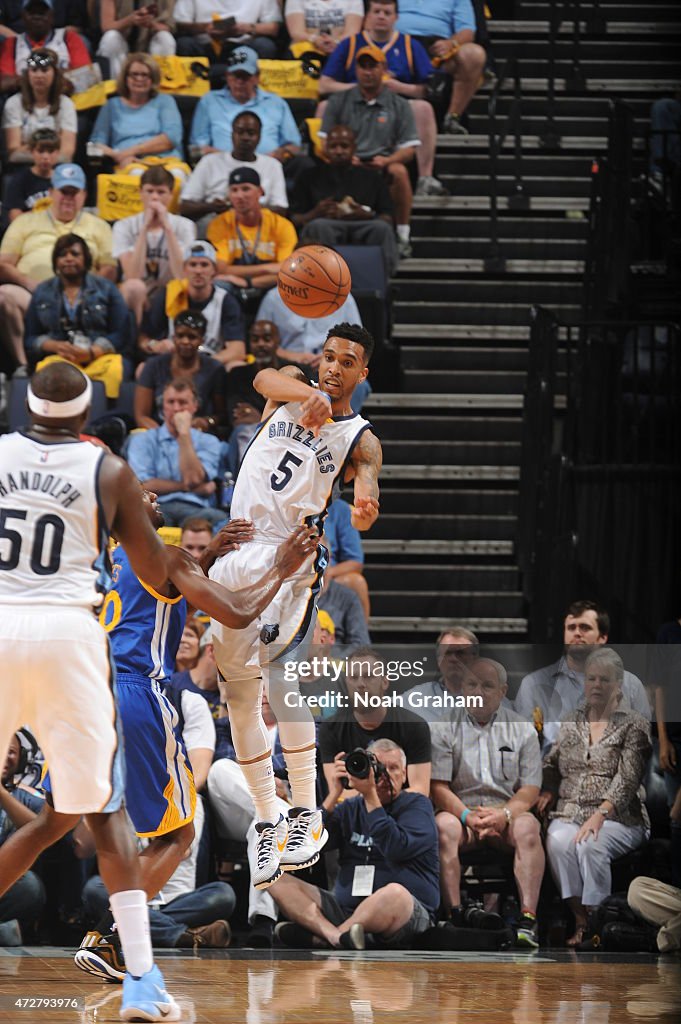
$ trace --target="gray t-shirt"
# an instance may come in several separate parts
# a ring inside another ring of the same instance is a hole
[[[147,248],[145,284],[150,294],[168,282],[172,277],[169,264],[166,234],[165,230],[156,230],[147,233]],[[113,257],[118,258],[124,254],[133,250],[143,226],[144,212],[115,222],[113,226]],[[193,221],[178,215],[169,214],[169,221],[177,239],[181,250],[196,240],[196,226]]]
[[[378,155],[389,155],[398,149],[420,145],[411,105],[404,97],[383,88],[377,98],[369,101],[363,99],[359,87],[355,86],[349,90],[333,93],[328,100],[319,134],[323,138],[337,125],[349,126],[356,135],[356,154],[361,159],[369,159]]]

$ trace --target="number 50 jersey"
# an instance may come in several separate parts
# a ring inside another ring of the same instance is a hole
[[[105,451],[100,447],[82,441],[44,442],[18,432],[0,437],[0,604],[25,604],[91,607],[100,604],[109,582],[107,546],[108,532],[98,493],[98,474]]]
[[[239,470],[231,505],[231,519],[242,517],[252,520],[255,526],[255,539],[264,542],[278,543],[287,538],[296,527],[306,522],[321,526],[335,489],[343,483],[343,476],[351,454],[362,433],[372,425],[357,414],[327,419],[317,437],[300,425],[301,403],[286,403],[278,408],[260,427],[245,454]]]

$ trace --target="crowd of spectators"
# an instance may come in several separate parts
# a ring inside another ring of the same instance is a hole
[[[222,699],[210,632],[199,613],[187,621],[174,673],[164,688],[176,708],[201,797],[193,850],[153,906],[152,933],[155,945],[180,948],[223,947],[233,940],[226,921],[237,916],[245,946],[339,947],[362,950],[371,942],[383,947],[410,947],[439,921],[460,934],[497,931],[519,947],[532,951],[558,933],[570,948],[586,949],[593,914],[611,893],[618,861],[650,845],[652,827],[643,786],[650,769],[652,703],[663,708],[679,664],[660,657],[658,644],[650,660],[648,689],[632,674],[626,689],[623,659],[609,644],[607,612],[591,601],[577,601],[567,611],[564,627],[565,676],[553,671],[553,692],[559,704],[557,730],[546,732],[555,708],[540,713],[547,696],[547,669],[526,673],[512,703],[506,667],[485,653],[473,632],[454,623],[437,638],[435,675],[408,689],[385,670],[384,656],[364,642],[350,651],[338,641],[340,623],[322,609],[313,644],[344,670],[336,687],[327,679],[308,680],[302,688],[316,715],[319,757],[318,796],[330,837],[324,872],[282,877],[266,890],[239,887],[233,864],[255,867],[255,811],[234,751],[227,711]],[[0,902],[0,935],[7,944],[18,943],[45,921],[47,905],[61,922],[91,922],[105,909],[106,895],[92,858],[92,841],[80,826],[44,858]],[[659,929],[659,951],[681,950],[680,918],[681,808],[676,725],[657,723],[669,805],[671,846],[660,878],[639,877],[631,883],[630,906]],[[0,789],[0,842],[41,810],[40,753],[27,729],[19,731],[6,755]],[[508,866],[512,899],[500,877],[479,906],[463,868],[477,861]],[[290,799],[277,724],[265,696],[261,712],[272,743],[278,798],[284,811]],[[182,529],[181,544],[199,558],[211,542],[212,519],[199,507]],[[360,599],[339,575],[332,584],[354,600],[368,640]],[[359,750],[369,755],[369,771],[361,772],[347,757]],[[321,694],[345,694],[347,702],[322,708]],[[467,698],[467,707],[442,708],[446,698]],[[55,903],[55,877],[62,887]]]

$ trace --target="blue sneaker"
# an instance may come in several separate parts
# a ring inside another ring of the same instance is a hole
[[[120,1011],[121,1020],[129,1022],[147,1022],[176,1021],[180,1019],[180,1008],[166,989],[163,977],[158,967],[154,965],[149,972],[137,979],[127,972],[123,981],[123,992]]]

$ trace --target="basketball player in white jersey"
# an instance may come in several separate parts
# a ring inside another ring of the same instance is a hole
[[[378,479],[382,458],[381,447],[368,422],[352,412],[350,399],[356,386],[366,378],[374,340],[363,327],[342,323],[331,329],[324,345],[319,373],[319,389],[308,384],[296,368],[260,370],[253,386],[269,400],[264,420],[245,454],[235,486],[230,514],[254,522],[254,540],[217,560],[208,575],[232,591],[243,588],[270,565],[279,540],[301,523],[317,526],[321,537],[326,510],[339,486],[354,478],[353,526],[367,531],[378,518]],[[298,683],[285,681],[284,661],[304,657],[315,626],[317,598],[329,553],[321,543],[315,555],[283,586],[271,604],[251,626],[237,632],[213,621],[212,632],[215,655],[222,678],[221,692],[228,705],[234,746],[256,808],[257,866],[251,881],[260,890],[272,884],[284,870],[295,870],[315,863],[327,838],[315,797],[316,767],[314,721],[305,704],[298,699]],[[269,702],[277,718],[294,805],[285,820],[277,806],[269,738],[260,714],[263,683],[268,686]]]
[[[79,435],[88,417],[92,384],[74,365],[58,362],[36,374],[28,390],[31,429],[0,438],[0,665],[0,750],[5,750],[11,735],[22,722],[30,721],[50,767],[54,818],[63,819],[65,832],[84,813],[97,845],[99,869],[107,887],[127,967],[120,1014],[123,1021],[179,1020],[179,1008],[167,991],[161,974],[153,962],[146,899],[140,875],[140,864],[122,804],[124,782],[123,753],[106,635],[93,614],[107,584],[107,539],[111,528],[125,549],[135,573],[157,591],[166,585],[180,550],[165,548],[145,512],[142,488],[127,464],[98,447],[80,442]],[[3,859],[0,892],[20,874],[30,824],[16,834],[17,841]]]

